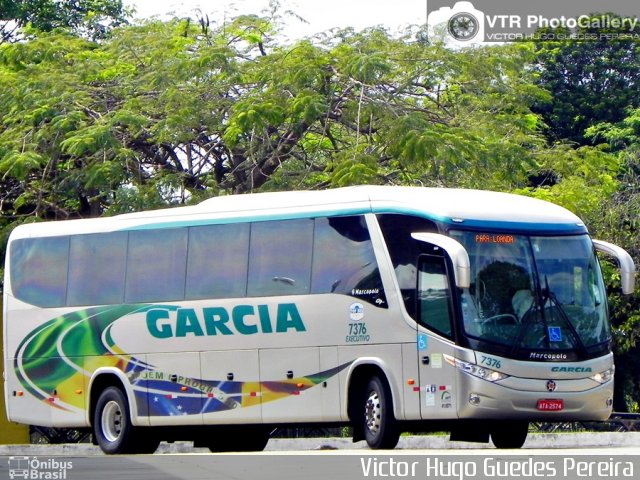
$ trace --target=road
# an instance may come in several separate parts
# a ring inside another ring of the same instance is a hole
[[[163,444],[156,455],[124,456],[105,456],[95,447],[88,445],[29,446],[0,446],[0,480],[8,479],[13,468],[13,474],[26,474],[22,478],[74,480],[111,480],[115,479],[146,480],[254,480],[350,480],[362,478],[394,477],[470,480],[492,478],[539,478],[548,477],[572,479],[595,478],[637,478],[640,474],[640,433],[603,433],[599,434],[532,434],[522,450],[497,450],[489,446],[447,442],[446,437],[402,437],[399,449],[388,451],[373,451],[366,449],[362,443],[351,444],[348,439],[271,439],[267,451],[254,454],[211,454],[202,449],[195,450],[188,444]],[[15,469],[27,465],[28,473]]]

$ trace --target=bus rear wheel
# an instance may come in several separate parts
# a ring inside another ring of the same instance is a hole
[[[496,448],[501,449],[520,449],[524,444],[528,434],[529,423],[525,421],[504,421],[493,425],[490,433],[492,441]]]
[[[397,445],[400,434],[396,420],[393,413],[392,399],[390,390],[386,381],[375,375],[369,381],[364,389],[363,402],[363,409],[361,418],[364,437],[369,447],[373,449],[392,449]]]
[[[105,389],[98,398],[93,419],[93,428],[95,439],[103,452],[107,454],[120,454],[153,453],[160,443],[159,439],[145,433],[142,429],[134,427],[131,423],[128,401],[120,388],[112,386]]]

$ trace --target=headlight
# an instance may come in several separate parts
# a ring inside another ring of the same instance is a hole
[[[484,367],[457,359],[453,359],[453,365],[459,369],[466,373],[482,379],[486,380],[490,382],[496,382],[504,379],[509,377],[509,375]]]
[[[591,379],[600,384],[602,384],[606,383],[612,379],[614,375],[615,368],[613,367],[609,369],[602,372],[600,372],[590,377]]]

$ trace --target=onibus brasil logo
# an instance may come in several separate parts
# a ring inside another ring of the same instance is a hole
[[[10,456],[8,460],[9,479],[16,479],[59,480],[64,480],[68,478],[67,471],[73,468],[73,462],[53,458],[41,459],[37,457],[19,456]]]

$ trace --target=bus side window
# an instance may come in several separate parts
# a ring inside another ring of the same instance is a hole
[[[422,255],[419,260],[418,285],[418,303],[419,323],[430,329],[447,337],[453,337],[450,289],[445,261],[443,257],[432,255]]]
[[[438,232],[437,227],[434,222],[420,217],[398,214],[379,214],[377,218],[386,243],[405,305],[406,310],[412,318],[418,319],[415,311],[416,301],[416,283],[417,259],[421,253],[426,253],[424,244],[413,239],[410,233],[417,232]]]
[[[184,298],[187,249],[187,229],[173,229],[129,231],[129,238],[125,296],[125,301],[131,303],[143,302],[180,300]]]
[[[246,290],[250,227],[249,223],[230,224],[189,227],[189,240],[187,266],[186,291],[185,296],[187,300],[194,300],[212,298],[240,298],[246,296]]]
[[[12,243],[10,252],[11,258],[11,284],[14,296],[23,301],[41,307],[59,307],[65,305],[66,297],[69,244],[69,236],[37,238],[29,238],[17,240]]]
[[[247,296],[257,296],[308,294],[310,290],[313,235],[313,229],[314,223],[312,219],[297,219],[291,220],[256,222],[251,225],[248,283]]]
[[[111,232],[113,233],[79,235],[71,237],[69,262],[67,306],[113,304],[123,303],[124,298],[127,246],[128,234],[124,232]]]
[[[334,293],[349,295],[376,306],[386,308],[387,304],[375,255],[368,230],[363,216],[345,216],[341,217],[317,218],[315,222],[313,266],[312,271],[312,287],[311,292],[315,294]]]

